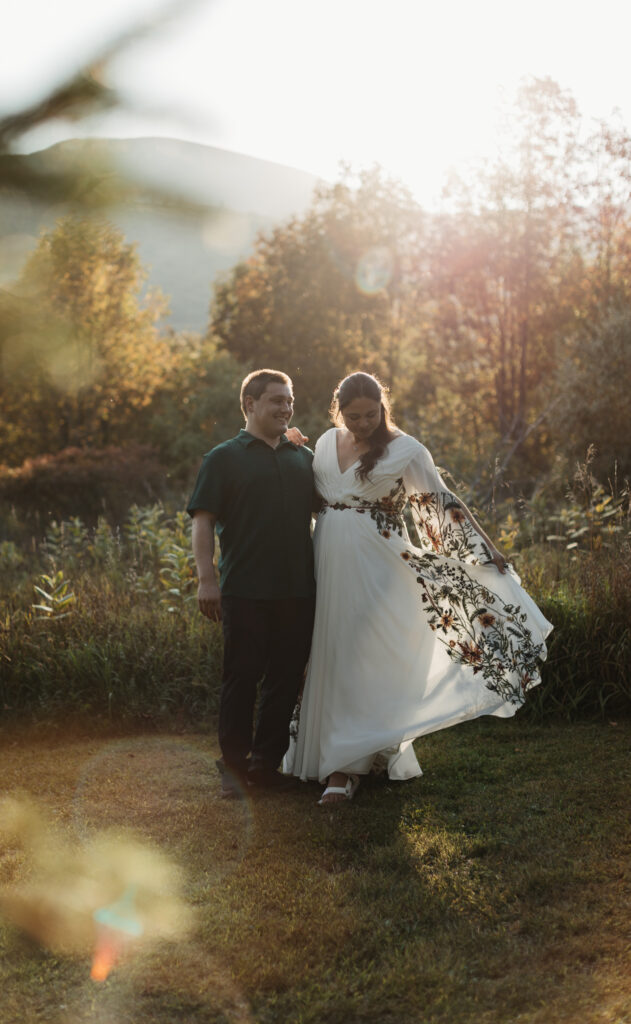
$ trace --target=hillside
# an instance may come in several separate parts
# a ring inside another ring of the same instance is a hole
[[[171,298],[171,324],[175,329],[205,330],[213,279],[250,254],[255,236],[307,208],[318,179],[311,174],[271,162],[198,144],[160,138],[129,140],[69,140],[29,156],[13,158],[33,167],[60,170],[86,166],[86,189],[115,189],[116,181],[131,181],[135,187],[128,199],[107,209],[105,216],[121,230],[128,241],[137,243],[141,262],[148,272],[148,286],[158,287]],[[42,227],[48,227],[67,211],[66,205],[23,200],[0,194],[0,286],[15,277],[26,254],[31,250]]]

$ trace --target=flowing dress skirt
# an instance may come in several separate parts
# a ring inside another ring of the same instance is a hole
[[[495,566],[482,564],[470,535],[466,534],[455,512],[443,517],[441,543],[431,533],[441,527],[437,492],[457,503],[436,472],[427,450],[406,435],[396,438],[367,483],[339,470],[334,429],[319,440],[314,465],[317,486],[327,503],[318,519],[314,535],[317,599],[312,648],[303,697],[284,768],[301,778],[325,780],[334,771],[366,773],[381,759],[393,780],[422,774],[411,744],[415,738],[481,715],[512,716],[523,701],[525,691],[539,680],[536,662],[545,656],[544,639],[551,627],[511,570],[502,576]],[[411,504],[419,530],[413,545],[402,517],[403,506]]]

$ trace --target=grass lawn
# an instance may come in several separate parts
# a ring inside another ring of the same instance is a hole
[[[630,888],[631,722],[534,725],[518,717],[509,721],[482,720],[430,736],[417,745],[424,778],[399,785],[377,780],[365,784],[352,804],[326,809],[316,806],[319,788],[307,783],[280,797],[261,795],[237,803],[219,800],[213,734],[135,735],[120,737],[2,735],[2,794],[20,790],[34,796],[75,849],[103,828],[126,829],[168,854],[182,872],[184,897],[195,913],[194,928],[181,940],[141,945],[101,983],[90,980],[90,953],[65,955],[47,950],[5,920],[0,925],[0,1021],[4,1024],[42,1022],[61,1024],[208,1024],[212,1022],[432,1024],[624,1024],[631,1021],[631,935]],[[5,838],[0,844],[0,882],[6,891],[28,878],[29,866],[24,854]]]

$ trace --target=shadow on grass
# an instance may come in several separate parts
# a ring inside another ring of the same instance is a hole
[[[0,931],[3,1021],[148,1023],[254,1021],[264,1024],[331,1024],[360,1022],[438,1024],[557,1024],[619,1024],[631,1011],[627,988],[628,923],[622,895],[630,873],[627,861],[631,723],[538,726],[518,719],[507,722],[481,721],[432,735],[417,745],[425,776],[407,783],[366,782],[352,803],[331,809],[316,806],[320,787],[303,783],[284,796],[262,795],[233,803],[219,800],[213,740],[206,736],[84,739],[52,744],[6,750],[4,784],[9,789],[17,779],[52,810],[77,842],[99,827],[130,827],[174,857],[186,875],[185,894],[197,917],[196,933],[186,941],[149,950],[119,967],[101,988],[88,981],[89,961],[58,957],[32,946],[7,927]],[[3,882],[19,874],[20,863],[5,849],[0,867]]]
[[[261,1021],[335,1022],[340,1021],[420,1022],[521,1021],[617,1021],[623,1005],[631,1010],[623,979],[627,949],[625,914],[620,902],[624,877],[630,878],[623,854],[628,835],[629,752],[631,725],[550,727],[514,722],[481,721],[429,737],[417,745],[426,775],[409,783],[366,784],[353,805],[310,815],[309,840],[323,871],[322,893],[332,919],[348,923],[339,940],[335,934],[317,967],[307,959],[299,986],[294,983],[271,1007],[257,1003]],[[292,847],[287,828],[278,843],[281,850]]]

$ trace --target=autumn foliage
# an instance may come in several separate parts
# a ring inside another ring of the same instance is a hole
[[[134,244],[102,218],[86,213],[68,216],[43,233],[18,282],[0,292],[0,462],[14,468],[47,452],[151,444],[183,493],[189,485],[202,453],[240,428],[239,379],[256,366],[275,365],[291,374],[296,392],[295,422],[315,441],[327,424],[331,392],[341,376],[359,368],[379,373],[391,389],[397,423],[422,441],[483,506],[496,498],[558,500],[589,445],[597,447],[593,466],[602,480],[631,474],[631,434],[620,427],[631,415],[628,383],[631,334],[631,138],[623,126],[611,123],[587,131],[572,97],[547,78],[525,83],[510,114],[503,148],[494,160],[466,177],[447,180],[440,210],[424,212],[406,187],[375,168],[356,173],[343,167],[338,182],[320,187],[306,213],[260,237],[250,257],[215,283],[206,335],[177,334],[165,325],[166,299],[143,289],[144,275]],[[87,482],[74,514],[94,516]]]
[[[20,518],[36,528],[38,519],[43,526],[51,519],[61,520],[76,517],[78,509],[87,524],[94,524],[102,514],[114,522],[121,522],[131,504],[150,504],[164,495],[166,484],[166,471],[152,448],[134,443],[125,447],[87,448],[70,447],[53,454],[41,455],[28,459],[18,468],[0,466],[0,507],[18,509]]]

